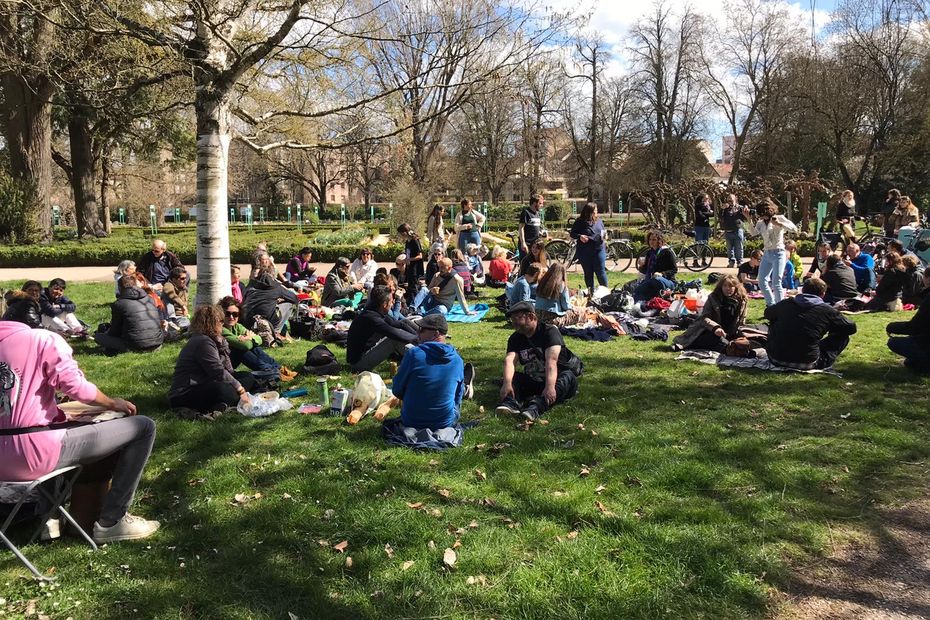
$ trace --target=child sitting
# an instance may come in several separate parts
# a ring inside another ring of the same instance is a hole
[[[469,266],[461,250],[457,248],[450,251],[453,265],[453,272],[459,275],[462,279],[466,296],[475,296],[474,284],[474,280]]]
[[[762,250],[754,250],[750,255],[749,260],[740,265],[737,276],[739,281],[744,287],[747,292],[756,292],[760,291],[758,277],[762,254]]]
[[[510,307],[522,301],[534,301],[536,297],[536,286],[539,279],[542,275],[543,267],[538,263],[532,263],[526,267],[522,275],[512,284],[508,284],[506,294],[508,303]]]
[[[63,293],[66,287],[66,282],[60,278],[52,279],[47,288],[42,290],[39,300],[42,326],[51,331],[67,336],[87,338],[88,334],[86,328],[75,316],[76,305],[67,297]]]
[[[466,248],[467,252],[467,256],[466,260],[470,270],[474,284],[477,286],[484,286],[486,282],[486,278],[482,261],[483,256],[481,253],[482,248],[486,252],[486,247],[475,244],[468,244]]]
[[[496,288],[506,287],[512,268],[512,263],[506,259],[506,251],[501,245],[496,245],[493,249],[491,253],[492,260],[490,262],[486,281],[489,286]]]

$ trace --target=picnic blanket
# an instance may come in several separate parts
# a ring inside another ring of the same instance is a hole
[[[448,322],[471,323],[478,323],[487,313],[489,308],[487,304],[480,303],[471,305],[470,309],[476,313],[472,315],[465,314],[460,304],[455,303],[449,313],[445,317]]]
[[[832,369],[817,369],[803,370],[774,365],[768,358],[763,349],[757,349],[757,357],[752,358],[728,356],[710,350],[687,350],[680,353],[675,359],[680,360],[695,361],[708,364],[714,364],[721,367],[738,368],[749,368],[777,372],[792,372],[808,374],[827,374],[840,377],[843,375]]]
[[[460,425],[434,430],[428,429],[420,429],[404,426],[400,418],[390,418],[385,420],[382,425],[382,435],[388,444],[416,449],[445,450],[461,446],[465,428],[474,424]]]

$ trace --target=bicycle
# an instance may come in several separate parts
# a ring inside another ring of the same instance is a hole
[[[606,265],[608,270],[624,272],[631,266],[634,255],[633,249],[629,242],[623,239],[615,239],[606,243]],[[545,248],[547,256],[559,262],[568,270],[577,260],[576,252],[577,248],[577,240],[572,239],[568,241],[562,240],[553,240],[546,244]]]
[[[704,242],[696,242],[686,245],[685,243],[677,244],[669,244],[670,249],[675,253],[677,264],[692,272],[702,272],[709,268],[713,261],[715,254],[711,246]],[[651,249],[647,246],[641,251],[637,257],[637,265],[640,259],[644,259],[646,254]],[[685,230],[684,234],[694,237],[693,231]],[[668,232],[662,231],[664,236],[668,236]]]

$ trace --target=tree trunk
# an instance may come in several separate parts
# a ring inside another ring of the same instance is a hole
[[[71,182],[74,199],[78,236],[96,237],[102,230],[98,209],[96,190],[96,173],[92,145],[90,123],[84,109],[79,106],[71,108],[68,125],[72,172]]]
[[[227,199],[228,163],[230,136],[228,132],[230,116],[228,94],[216,91],[212,83],[198,87],[195,105],[197,120],[197,254],[198,281],[196,305],[213,304],[223,297],[230,294],[231,289]]]
[[[109,158],[105,155],[101,157],[100,197],[104,232],[107,236],[111,235],[112,231],[111,211],[108,191],[111,180],[111,171]]]
[[[48,242],[53,238],[51,206],[51,186],[52,182],[51,161],[52,130],[51,125],[51,86],[47,78],[35,78],[32,84],[16,73],[6,72],[0,80],[4,97],[4,128],[12,178],[27,184],[32,189],[35,203],[34,211],[37,227],[37,237],[31,241]]]

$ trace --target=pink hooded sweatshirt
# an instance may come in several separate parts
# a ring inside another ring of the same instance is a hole
[[[87,381],[72,356],[72,350],[61,336],[43,329],[32,329],[22,323],[11,321],[0,321],[0,429],[11,429],[44,426],[65,421],[65,417],[56,404],[56,389],[75,400],[91,401],[96,397],[97,389],[95,385]],[[0,481],[29,481],[54,470],[59,460],[63,430],[57,429],[16,435],[0,435]]]

